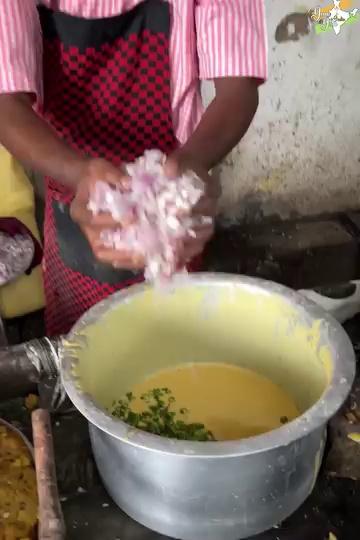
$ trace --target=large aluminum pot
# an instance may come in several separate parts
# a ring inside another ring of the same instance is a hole
[[[342,327],[321,309],[296,293],[275,284],[245,277],[214,274],[198,274],[177,280],[168,290],[154,289],[141,285],[119,293],[96,306],[81,319],[63,344],[61,354],[63,381],[70,398],[89,421],[93,450],[101,477],[110,495],[126,513],[149,528],[171,537],[188,540],[239,540],[261,532],[283,520],[298,508],[313,489],[322,460],[327,423],[347,397],[354,377],[355,363],[352,346]],[[270,433],[239,441],[199,443],[168,440],[136,430],[112,418],[106,409],[140,378],[160,369],[181,363],[206,361],[229,362],[254,369],[286,388],[292,395],[302,413],[296,420]]]

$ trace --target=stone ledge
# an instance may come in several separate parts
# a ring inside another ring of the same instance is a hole
[[[276,281],[294,288],[310,288],[344,282],[354,279],[357,275],[359,243],[355,237],[346,227],[338,217],[330,219],[311,221],[306,220],[280,223],[243,228],[239,225],[226,228],[219,228],[207,251],[206,258],[206,268],[212,271],[242,273]]]

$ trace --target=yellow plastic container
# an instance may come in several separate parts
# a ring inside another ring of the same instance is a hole
[[[1,187],[0,208],[0,217],[10,217],[18,219],[31,231],[35,238],[40,239],[39,231],[36,223],[34,193],[32,185],[21,165],[0,144],[0,183]],[[45,303],[41,267],[37,266],[29,276],[25,275],[10,283],[0,287],[0,317],[5,318],[12,318],[30,313],[44,307]]]

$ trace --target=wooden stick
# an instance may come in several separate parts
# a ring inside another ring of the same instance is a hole
[[[54,455],[50,416],[48,411],[43,409],[37,409],[32,414],[32,424],[35,455],[35,460],[39,506],[39,529],[38,540],[65,540],[65,526],[58,493]]]

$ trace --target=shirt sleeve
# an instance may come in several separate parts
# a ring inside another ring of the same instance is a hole
[[[196,0],[196,16],[197,46],[199,62],[200,79],[211,79],[223,77],[251,77],[258,78],[262,83],[267,77],[268,68],[267,57],[267,35],[265,19],[265,9],[264,0]]]
[[[0,0],[0,93],[29,92],[34,93],[39,98],[42,92],[42,70],[41,66],[42,54],[42,39],[40,23],[35,0]]]

